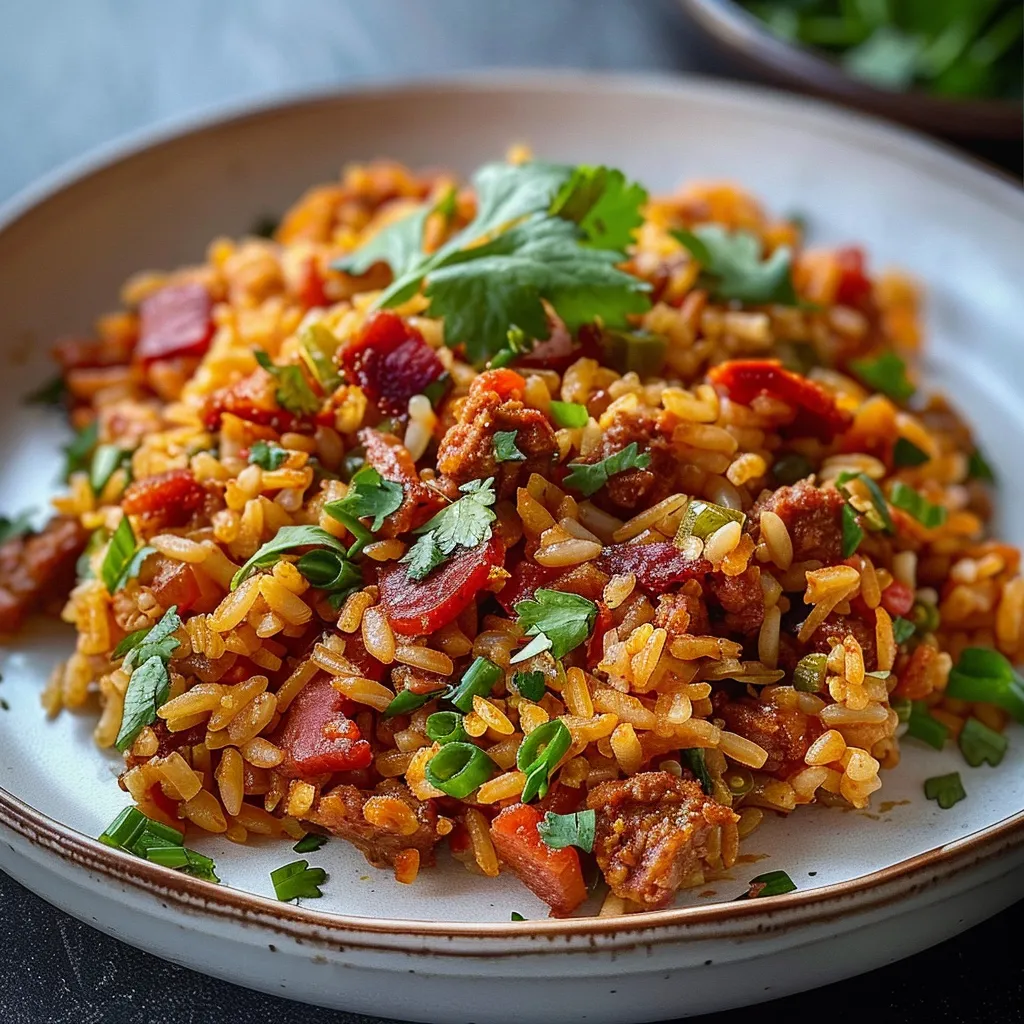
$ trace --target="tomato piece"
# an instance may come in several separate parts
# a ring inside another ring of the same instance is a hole
[[[122,508],[126,514],[159,517],[164,524],[182,524],[204,503],[206,492],[188,469],[177,469],[138,480],[127,486],[122,499]]]
[[[504,545],[496,535],[473,548],[460,550],[420,582],[410,579],[405,564],[397,563],[384,570],[380,578],[380,601],[393,631],[403,635],[422,635],[431,633],[452,621],[470,604],[487,582],[492,566],[502,566],[504,559]]]
[[[372,761],[372,751],[369,743],[363,739],[357,724],[348,717],[353,711],[353,703],[333,688],[328,675],[320,674],[307,683],[291,703],[275,734],[274,742],[285,751],[285,759],[276,771],[288,777],[306,777],[332,772],[366,768]]]
[[[164,287],[140,303],[140,327],[139,340],[135,350],[136,357],[145,362],[186,355],[201,356],[207,351],[215,330],[212,318],[212,300],[206,288],[196,281]]]
[[[670,541],[645,544],[619,544],[604,548],[598,562],[599,568],[611,575],[623,575],[634,573],[640,586],[651,594],[663,594],[676,584],[689,579],[700,579],[712,570],[711,564],[703,558],[694,560],[689,559]]]
[[[836,290],[835,300],[838,304],[855,307],[861,306],[872,290],[871,282],[864,270],[864,253],[859,247],[847,247],[837,251],[835,255],[840,269],[840,275]]]
[[[358,338],[342,350],[341,359],[347,378],[359,387],[384,415],[399,416],[407,413],[409,398],[420,393],[445,372],[443,364],[419,331],[393,312],[381,309],[367,319]]]
[[[385,671],[385,666],[367,651],[363,642],[361,633],[357,632],[344,635],[345,645],[343,657],[354,665],[362,677],[378,682],[382,681]]]
[[[537,831],[537,825],[542,819],[541,812],[528,805],[516,804],[501,811],[492,822],[490,828],[491,837],[499,857],[512,868],[526,886],[552,909],[553,916],[567,917],[586,899],[587,893],[578,852],[572,847],[555,850],[547,846],[541,839]]]
[[[206,399],[202,413],[204,425],[210,430],[218,430],[223,414],[230,414],[253,424],[270,427],[279,432],[310,430],[310,424],[279,406],[276,396],[277,385],[273,377],[261,368],[249,375],[231,384],[213,391]]]
[[[520,396],[526,385],[525,378],[515,371],[507,368],[485,370],[474,379],[470,389],[472,395],[485,391],[493,391],[505,400],[516,394]]]
[[[891,616],[906,616],[911,611],[914,601],[914,590],[898,580],[893,580],[881,594],[881,604]]]
[[[497,596],[497,600],[507,614],[513,615],[516,604],[532,597],[537,587],[544,587],[559,575],[560,569],[542,566],[524,559],[519,561],[512,567],[510,576]]]
[[[176,562],[169,559],[162,559],[150,587],[155,598],[165,609],[175,604],[180,615],[192,610],[202,596],[202,591],[194,573],[187,563]]]
[[[792,425],[793,432],[812,434],[827,443],[849,426],[852,421],[850,414],[838,408],[832,396],[819,385],[784,368],[776,360],[735,360],[722,363],[710,369],[707,376],[711,383],[726,393],[731,400],[743,405],[749,405],[759,394],[779,399],[796,409],[797,413]]]
[[[324,279],[320,273],[316,258],[311,255],[304,264],[297,291],[298,299],[307,309],[323,307],[329,305],[330,301],[324,290]]]
[[[600,662],[603,655],[603,639],[606,633],[616,625],[611,611],[603,601],[597,601],[598,609],[594,630],[588,643],[587,652],[587,666],[595,666]]]

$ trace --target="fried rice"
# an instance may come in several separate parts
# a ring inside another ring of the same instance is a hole
[[[0,547],[0,628],[15,629],[27,613],[69,590],[62,617],[77,629],[77,647],[41,697],[46,711],[98,709],[95,742],[124,753],[120,783],[147,821],[243,843],[251,836],[339,836],[411,883],[444,846],[472,872],[514,871],[559,916],[581,905],[587,866],[596,860],[608,889],[603,914],[668,906],[680,888],[702,885],[734,867],[743,841],[768,814],[810,804],[865,808],[898,761],[906,729],[926,739],[959,736],[965,726],[1001,735],[1013,705],[948,684],[966,650],[1020,659],[1024,618],[1018,551],[986,534],[992,505],[986,467],[963,422],[945,398],[915,388],[921,346],[920,290],[901,273],[872,273],[860,248],[814,249],[804,245],[800,224],[773,216],[732,184],[693,184],[664,199],[635,193],[630,240],[607,264],[630,294],[616,317],[530,278],[511,285],[512,299],[528,295],[544,323],[500,324],[508,343],[482,352],[476,335],[456,333],[456,313],[441,315],[441,269],[395,295],[403,255],[398,234],[414,223],[416,255],[456,252],[452,268],[471,265],[477,247],[495,248],[498,272],[482,293],[458,292],[462,330],[471,307],[498,304],[508,288],[498,250],[518,229],[570,233],[582,255],[586,232],[611,230],[593,211],[568,216],[581,168],[556,172],[538,207],[460,243],[488,201],[447,173],[416,174],[390,161],[346,168],[340,181],[311,189],[267,238],[215,239],[201,265],[129,279],[120,310],[56,347],[81,454],[43,532]],[[503,168],[517,188],[538,166],[516,153]]]

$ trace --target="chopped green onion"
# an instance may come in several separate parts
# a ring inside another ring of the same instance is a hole
[[[938,750],[943,749],[949,733],[947,726],[930,715],[928,707],[923,701],[913,701],[908,720],[907,734],[924,742]]]
[[[936,632],[941,622],[941,617],[937,607],[930,602],[916,600],[911,611],[911,619],[918,632],[923,634]]]
[[[553,645],[552,640],[542,631],[536,634],[529,642],[510,659],[510,664],[518,664],[528,660],[551,649]]]
[[[567,814],[559,814],[548,811],[537,827],[537,832],[544,844],[552,849],[560,849],[571,846],[575,846],[588,853],[592,852],[596,833],[596,811],[591,809]]]
[[[75,472],[86,470],[91,454],[97,443],[99,428],[98,420],[94,419],[89,424],[77,431],[71,442],[64,446],[65,460],[64,476],[66,481]]]
[[[1007,751],[1009,744],[1007,737],[989,727],[971,715],[966,721],[958,739],[958,745],[965,759],[970,766],[977,767],[986,762],[993,767],[999,766]]]
[[[773,464],[771,472],[775,480],[782,485],[792,485],[805,478],[813,472],[813,466],[805,456],[797,453],[788,453],[781,457]]]
[[[868,490],[873,506],[873,512],[864,514],[868,525],[875,529],[883,530],[890,534],[895,534],[895,527],[884,495],[876,482],[863,472],[857,474],[842,472],[836,479],[835,484],[847,498],[850,492],[843,486],[848,482],[856,479]]]
[[[431,700],[441,695],[441,691],[432,692],[424,694],[418,694],[406,689],[398,693],[395,697],[383,711],[383,718],[389,718],[404,714],[408,714],[422,707]]]
[[[97,446],[93,454],[90,469],[90,485],[94,494],[99,495],[115,472],[130,457],[131,452],[113,444],[103,444]]]
[[[301,853],[315,852],[328,842],[328,837],[317,833],[310,832],[295,844],[292,848],[294,852]]]
[[[123,810],[99,837],[99,842],[161,865],[177,869],[199,878],[214,882],[220,881],[216,874],[214,861],[208,857],[183,846],[184,836],[179,830],[146,816],[135,807],[130,807]]]
[[[221,881],[215,873],[215,863],[211,858],[183,846],[174,845],[155,846],[147,850],[146,859],[160,865],[177,869],[194,877],[213,882]]]
[[[913,702],[908,698],[904,698],[890,697],[890,706],[897,714],[899,722],[903,724],[908,723],[911,715]]]
[[[510,917],[510,922],[521,922],[527,920],[522,914],[512,911]]]
[[[863,383],[897,401],[905,401],[912,397],[915,392],[915,388],[908,378],[904,361],[892,352],[885,352],[874,358],[868,358],[851,361],[850,367],[856,377]]]
[[[892,620],[893,635],[894,641],[897,645],[901,645],[907,642],[917,631],[916,626],[911,622],[899,616]]]
[[[321,386],[326,394],[331,394],[342,381],[333,362],[333,357],[340,345],[339,341],[327,327],[320,323],[314,323],[301,334],[299,341],[299,353],[310,374]]]
[[[320,400],[311,389],[301,368],[296,363],[276,365],[265,350],[255,349],[253,354],[258,364],[277,381],[275,399],[282,408],[299,416],[311,416],[320,410]]]
[[[468,714],[472,709],[472,699],[474,695],[488,697],[503,674],[503,669],[486,658],[479,655],[466,671],[457,687],[445,693],[445,697],[460,710]]]
[[[184,841],[184,834],[180,831],[153,819],[147,819],[147,824],[139,835],[134,838],[130,844],[125,844],[125,848],[142,857],[148,857],[149,851],[156,848],[181,847]]]
[[[968,467],[968,478],[990,483],[995,483],[995,475],[993,470],[985,458],[980,449],[976,448],[969,458]]]
[[[814,693],[822,690],[826,677],[828,656],[823,653],[811,653],[802,657],[793,670],[793,685],[795,689],[803,692]]]
[[[705,752],[703,748],[687,748],[680,751],[681,759],[691,771],[706,795],[713,795],[714,784],[706,763]]]
[[[896,439],[893,450],[893,462],[895,467],[899,468],[920,466],[929,461],[930,457],[925,451],[903,436]]]
[[[848,558],[856,551],[865,535],[863,528],[859,524],[856,510],[850,504],[844,504],[842,511],[842,558]]]
[[[542,671],[537,670],[527,672],[517,671],[512,678],[513,687],[522,697],[534,702],[540,701],[546,691],[546,677]]]
[[[307,860],[299,860],[283,866],[271,872],[270,877],[278,900],[287,901],[297,898],[320,898],[323,894],[319,887],[327,880],[327,873],[321,868],[309,868]]]
[[[729,768],[723,777],[723,781],[733,798],[739,798],[751,792],[755,784],[752,773],[746,768],[734,765]]]
[[[576,403],[552,400],[550,404],[550,411],[552,419],[557,427],[571,429],[586,427],[589,420],[589,414],[586,406]]]
[[[539,726],[526,736],[518,748],[516,761],[518,769],[526,774],[527,779],[520,798],[524,804],[537,796],[543,797],[548,792],[550,776],[572,743],[570,731],[560,719],[554,719]]]
[[[934,529],[944,524],[948,515],[948,510],[943,506],[931,503],[913,488],[900,481],[896,481],[892,486],[889,499],[891,504],[907,512],[916,520],[929,529]]]
[[[938,776],[927,779],[924,784],[924,792],[927,799],[935,800],[941,809],[950,809],[957,803],[965,799],[967,795],[958,771],[942,776]]]
[[[99,835],[99,841],[104,844],[119,849],[128,849],[145,827],[149,819],[135,807],[127,807],[119,813],[112,823]]]
[[[453,711],[434,712],[426,719],[425,728],[428,738],[442,745],[450,743],[467,741],[469,737],[463,727],[463,715]]]
[[[493,437],[493,444],[496,462],[517,462],[526,460],[525,454],[516,446],[517,430],[509,431],[496,431]]]
[[[950,673],[945,695],[972,702],[977,701],[995,704],[1007,711],[1019,722],[1024,723],[1024,681],[1006,658],[997,651],[985,648],[967,648],[961,654],[959,660]]]
[[[749,881],[749,890],[736,899],[740,900],[776,896],[796,891],[797,887],[785,871],[772,871],[759,875]]]
[[[427,762],[425,776],[430,785],[451,797],[463,800],[490,778],[496,766],[494,761],[480,747],[468,742],[455,741],[446,744]]]
[[[691,499],[674,539],[674,544],[680,549],[691,536],[705,540],[717,530],[731,522],[745,523],[746,518],[745,514],[737,510],[699,499]]]

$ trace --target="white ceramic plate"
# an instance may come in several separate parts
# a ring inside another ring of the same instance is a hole
[[[1001,769],[968,769],[954,750],[940,754],[911,742],[868,813],[807,808],[787,820],[772,820],[753,837],[731,879],[685,897],[677,909],[613,920],[548,921],[543,906],[510,876],[487,883],[448,862],[407,888],[367,866],[358,852],[336,840],[311,858],[332,874],[323,899],[297,908],[273,902],[268,871],[292,858],[286,845],[240,848],[212,840],[196,844],[215,857],[225,885],[207,885],[106,849],[92,840],[125,803],[114,781],[118,763],[91,747],[92,719],[67,715],[46,724],[36,697],[52,663],[71,648],[69,631],[42,623],[0,653],[8,711],[0,716],[0,865],[50,901],[119,937],[181,963],[250,986],[332,1006],[424,1020],[645,1020],[711,1010],[792,992],[876,966],[942,940],[1024,894],[1024,737],[1017,734]],[[917,274],[929,287],[929,371],[934,382],[956,392],[1001,473],[1003,509],[1021,509],[1024,491],[1020,288],[1024,275],[1024,196],[1013,186],[912,135],[817,103],[717,83],[577,76],[476,80],[303,100],[146,138],[45,184],[0,214],[0,353],[8,370],[0,379],[0,435],[4,442],[0,498],[4,512],[44,502],[55,486],[63,428],[52,413],[19,404],[19,398],[48,375],[47,343],[59,333],[87,329],[95,314],[115,306],[118,286],[131,271],[199,260],[211,237],[244,232],[260,214],[280,212],[309,184],[332,178],[344,161],[389,154],[414,165],[445,164],[465,172],[523,139],[547,159],[614,163],[659,191],[688,178],[731,178],[746,184],[776,210],[806,212],[814,242],[865,242],[874,265],[897,264]],[[752,875],[774,868],[788,870],[801,891],[772,900],[729,903]],[[943,812],[921,795],[922,779],[959,768],[970,798]],[[1024,543],[1024,516],[1002,522],[1005,537]],[[533,920],[511,925],[511,910]]]

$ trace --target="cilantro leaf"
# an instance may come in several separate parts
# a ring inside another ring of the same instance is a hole
[[[404,500],[404,492],[400,483],[382,477],[376,469],[369,465],[365,465],[352,476],[348,493],[341,499],[331,504],[334,508],[357,518],[372,518],[370,529],[375,532],[380,530],[386,517],[397,510]]]
[[[279,469],[287,459],[289,454],[286,449],[275,443],[262,440],[257,440],[251,445],[248,460],[249,464],[259,465],[263,470],[272,471]]]
[[[301,853],[314,852],[318,850],[328,842],[328,837],[317,833],[309,832],[292,847],[293,851]]]
[[[570,846],[575,846],[588,853],[592,852],[596,833],[596,810],[588,809],[574,813],[560,814],[549,811],[545,813],[544,819],[537,824],[537,832],[543,843],[551,849],[560,849]]]
[[[546,690],[546,681],[544,673],[538,670],[529,672],[518,671],[513,674],[513,687],[520,695],[528,700],[536,702],[541,700]]]
[[[598,610],[594,602],[575,594],[541,588],[536,590],[533,598],[519,602],[515,606],[518,623],[530,637],[544,633],[551,640],[551,653],[554,658],[560,659],[585,641],[592,631]]]
[[[916,627],[913,623],[899,616],[892,620],[894,642],[898,645],[901,645],[910,639],[916,632]]]
[[[299,860],[283,866],[271,872],[270,877],[278,900],[287,901],[297,898],[321,898],[323,894],[319,887],[327,880],[327,872],[321,868],[310,868],[307,860]]]
[[[124,587],[131,578],[137,576],[145,559],[151,554],[155,553],[155,549],[149,546],[137,546],[137,541],[127,515],[123,517],[111,537],[100,568],[100,577],[109,593],[113,594]]]
[[[927,799],[935,800],[942,809],[950,809],[957,803],[965,799],[967,795],[964,789],[959,771],[942,776],[938,776],[927,779],[924,784],[924,792]]]
[[[518,664],[528,660],[551,649],[552,645],[552,640],[543,632],[538,632],[529,643],[516,653],[510,660],[510,664]]]
[[[896,439],[893,450],[893,465],[898,468],[919,466],[929,461],[930,457],[925,451],[903,436]]]
[[[459,488],[464,496],[443,509],[414,532],[422,535],[401,560],[409,566],[408,575],[415,580],[421,580],[459,548],[473,548],[491,537],[491,524],[496,517],[490,506],[494,504],[496,497],[493,487],[493,477],[483,481],[478,480],[470,481]]]
[[[978,719],[972,716],[966,720],[958,738],[958,745],[967,763],[973,767],[980,767],[983,762],[995,767],[1001,763],[1008,749],[1009,742],[1006,736],[988,727]]]
[[[842,558],[848,558],[856,551],[864,536],[864,531],[858,521],[856,512],[850,504],[844,504],[842,511]]]
[[[876,357],[852,360],[849,365],[852,372],[862,383],[896,401],[905,401],[911,398],[915,392],[915,387],[907,378],[906,365],[900,357],[891,352],[886,351]]]
[[[645,469],[650,464],[651,456],[647,453],[639,454],[637,442],[632,442],[620,451],[596,463],[572,463],[568,466],[571,471],[564,479],[564,484],[577,490],[588,497],[604,487],[612,476],[630,469]]]
[[[307,416],[317,412],[320,407],[320,401],[309,386],[300,367],[296,364],[276,365],[265,351],[257,349],[253,354],[260,366],[274,377],[277,382],[275,397],[282,408],[299,416]]]
[[[550,208],[550,213],[578,224],[584,235],[582,244],[594,247],[622,251],[633,241],[633,233],[644,222],[641,208],[648,198],[646,190],[638,184],[628,182],[621,171],[601,166],[580,165],[573,170],[572,175],[557,194]]]
[[[493,437],[493,443],[496,462],[517,461],[524,461],[526,456],[516,445],[517,430],[509,431],[496,431]]]
[[[159,621],[147,630],[136,631],[124,639],[115,649],[113,657],[124,656],[122,669],[129,672],[133,667],[144,663],[154,656],[160,656],[166,663],[181,644],[172,634],[182,626],[182,621],[177,612],[177,606],[172,605],[164,614]]]
[[[752,304],[777,304],[794,306],[799,304],[791,273],[792,255],[788,247],[778,247],[767,258],[763,258],[763,245],[756,235],[744,230],[728,231],[718,225],[702,224],[690,230],[678,229],[671,232],[673,237],[685,247],[702,267],[701,282],[717,300],[735,300]]]
[[[995,474],[980,449],[976,448],[972,453],[969,459],[968,468],[968,478],[990,483],[995,482]]]
[[[129,748],[142,730],[157,718],[157,709],[168,700],[170,678],[165,660],[158,654],[154,654],[132,672],[125,694],[122,720],[115,745],[121,753]]]
[[[896,481],[891,487],[889,501],[892,505],[905,511],[927,528],[934,529],[944,524],[948,515],[947,507],[931,503],[913,488],[901,481]]]
[[[273,539],[262,545],[246,563],[237,572],[231,582],[231,590],[236,589],[255,569],[274,564],[284,552],[301,547],[325,547],[344,555],[348,554],[346,548],[336,537],[319,527],[307,525],[281,527]]]
[[[0,544],[10,540],[22,537],[33,531],[31,520],[34,513],[34,509],[28,509],[16,514],[13,518],[0,514]]]
[[[364,274],[379,262],[388,264],[396,281],[414,269],[424,259],[423,248],[423,236],[426,222],[432,211],[431,207],[426,204],[407,215],[386,225],[358,249],[333,263],[332,268],[356,276]]]
[[[743,900],[781,895],[798,890],[797,886],[785,871],[771,871],[755,877],[748,882],[749,889],[735,900]]]

